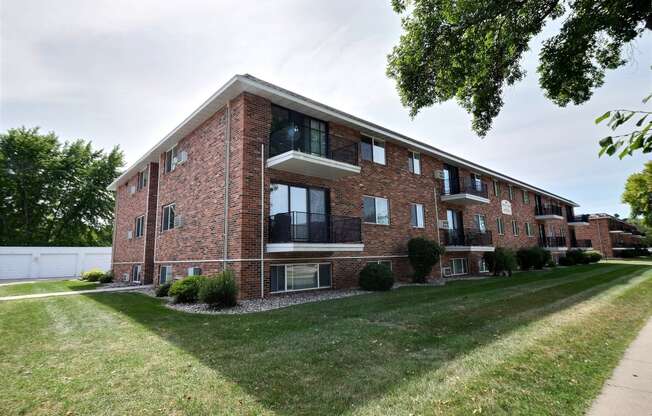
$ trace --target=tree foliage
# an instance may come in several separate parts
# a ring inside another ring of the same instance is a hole
[[[601,149],[599,155],[602,156],[605,152],[610,156],[620,150],[619,158],[622,158],[640,149],[644,154],[652,152],[652,112],[639,110],[620,109],[608,111],[594,121],[598,124],[609,118],[607,125],[613,130],[625,124],[634,117],[636,121],[634,130],[628,133],[614,136],[608,136],[600,140]],[[645,105],[652,97],[652,93],[642,100]]]
[[[402,24],[404,31],[399,42],[388,57],[387,75],[395,80],[403,104],[415,115],[422,109],[431,105],[455,99],[472,115],[472,127],[481,136],[486,135],[503,104],[502,93],[504,88],[521,80],[525,74],[521,66],[521,58],[529,48],[528,44],[533,37],[540,33],[546,23],[564,16],[564,21],[558,34],[544,41],[539,57],[539,83],[546,96],[558,105],[579,104],[589,100],[594,90],[603,85],[606,70],[618,68],[626,63],[621,52],[624,46],[652,27],[652,3],[648,0],[448,0],[392,0],[396,13],[403,14]]]
[[[123,153],[116,147],[109,153],[92,149],[90,142],[79,140],[62,144],[54,133],[40,134],[38,128],[23,128],[11,129],[0,135],[0,245],[98,246],[111,244],[114,197],[106,188],[117,176],[123,163]]]
[[[630,205],[632,219],[633,218],[641,217],[643,224],[652,227],[652,161],[648,161],[645,165],[643,171],[635,173],[629,176],[625,185],[625,190],[622,196],[622,202]]]

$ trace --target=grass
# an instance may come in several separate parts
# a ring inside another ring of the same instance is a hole
[[[652,313],[652,263],[643,264],[615,263],[590,265],[519,274],[509,278],[452,282],[444,287],[406,287],[394,291],[304,305],[263,313],[235,316],[214,316],[185,314],[165,308],[159,300],[134,293],[109,293],[0,303],[0,374],[4,381],[0,404],[0,414],[143,414],[408,415],[488,414],[493,415],[580,415],[585,412],[629,344]]]
[[[15,283],[3,285],[0,285],[0,297],[20,295],[24,295],[41,293],[60,292],[86,290],[98,288],[99,283],[95,282],[90,282],[78,280],[47,280],[45,281],[38,281],[26,283]]]

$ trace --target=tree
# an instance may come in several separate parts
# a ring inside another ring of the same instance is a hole
[[[626,221],[634,225],[645,234],[645,238],[641,241],[643,245],[648,247],[652,247],[652,227],[645,224],[642,219],[638,218],[631,218]]]
[[[0,135],[0,245],[48,245],[95,246],[111,244],[114,197],[106,188],[119,174],[118,170],[123,164],[123,154],[117,147],[108,153],[91,149],[91,143],[80,140],[61,144],[55,133],[40,134],[38,128],[27,129],[23,128],[11,129]]]
[[[541,31],[547,22],[567,16],[558,34],[544,41],[539,57],[539,83],[546,96],[558,105],[580,104],[589,100],[594,90],[603,85],[606,70],[618,68],[627,62],[621,55],[622,48],[652,28],[652,3],[648,0],[458,0],[392,0],[394,11],[403,15],[402,24],[404,31],[399,42],[388,57],[387,75],[396,81],[401,100],[413,116],[423,108],[455,98],[472,116],[472,127],[481,136],[485,136],[503,105],[502,94],[504,88],[521,80],[525,75],[520,63],[522,56],[529,49],[528,42]]]
[[[626,123],[634,116],[638,118],[634,130],[628,133],[614,136],[608,136],[599,141],[601,148],[599,155],[601,156],[605,153],[611,156],[622,147],[621,151],[618,155],[621,159],[627,155],[632,155],[634,151],[641,149],[642,153],[648,153],[652,152],[652,112],[639,110],[618,109],[609,111],[596,119],[596,125],[609,118],[608,126],[613,130]],[[652,93],[642,100],[645,105],[652,97]]]
[[[629,176],[625,185],[625,190],[622,196],[622,202],[626,203],[630,205],[631,213],[632,218],[642,217],[642,223],[652,228],[652,161],[647,161],[642,172],[635,173]]]

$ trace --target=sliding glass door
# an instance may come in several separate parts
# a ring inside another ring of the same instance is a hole
[[[287,228],[288,237],[289,241],[320,242],[327,242],[329,234],[328,225],[328,206],[326,189],[283,184],[272,184],[270,192],[270,215],[274,220],[275,226]]]

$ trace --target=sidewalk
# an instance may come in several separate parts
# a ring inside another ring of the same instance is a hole
[[[652,319],[650,319],[634,341],[629,347],[620,363],[604,386],[601,394],[597,397],[587,415],[592,416],[622,415],[633,416],[652,416]]]
[[[0,297],[0,301],[5,301],[26,299],[43,298],[48,297],[63,296],[87,294],[98,293],[110,292],[129,291],[136,291],[146,289],[152,287],[152,285],[143,285],[141,286],[135,286],[119,287],[98,289],[94,289],[74,291],[59,292],[43,293],[23,295],[10,296]]]

